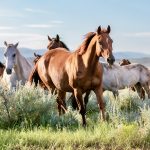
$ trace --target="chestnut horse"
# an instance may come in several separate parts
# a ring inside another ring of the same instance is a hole
[[[51,49],[58,48],[58,47],[65,48],[68,52],[69,50],[69,49],[63,41],[61,41],[59,35],[57,34],[55,38],[50,38],[52,37],[48,36],[48,42],[49,40],[48,47],[47,45],[48,50],[53,50]],[[32,73],[31,71],[31,73],[28,80],[30,81],[28,82],[32,83],[34,81],[35,85],[36,87],[38,83],[42,88],[47,89],[46,87],[40,78],[38,74],[38,73],[33,71]],[[41,55],[34,53],[35,58],[33,62],[35,63],[33,64],[36,64],[42,55]]]
[[[79,111],[82,117],[82,123],[84,127],[86,125],[85,112],[86,114],[85,107],[82,97],[83,93],[89,90],[93,90],[96,94],[97,100],[103,119],[105,119],[104,110],[104,105],[102,95],[103,92],[102,87],[102,80],[103,70],[101,65],[99,62],[99,57],[104,57],[111,66],[114,63],[115,59],[112,53],[112,40],[109,35],[110,31],[110,25],[107,29],[103,29],[99,26],[96,32],[91,32],[87,34],[85,39],[81,45],[76,51],[72,52],[67,51],[63,48],[57,48],[47,52],[39,59],[34,68],[33,72],[37,72],[43,82],[48,89],[53,91],[57,88],[57,98],[59,114],[61,114],[62,108],[66,110],[65,105],[65,96],[66,92],[73,92],[78,106]]]
[[[145,91],[140,82],[139,82],[135,84],[136,85],[130,88],[134,91],[137,91],[138,94],[141,99],[144,100],[145,98]],[[119,62],[120,66],[128,65],[132,63],[127,59],[123,59]]]

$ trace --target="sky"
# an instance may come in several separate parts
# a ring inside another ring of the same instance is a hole
[[[72,50],[77,49],[84,39],[85,34],[92,31],[96,31],[97,27],[100,25],[106,29],[109,24],[111,27],[111,31],[110,35],[113,40],[113,50],[116,52],[122,52],[126,51],[135,52],[140,52],[150,54],[150,0],[73,0],[8,0],[0,0],[0,47],[4,47],[4,41],[7,41],[9,43],[15,43],[19,42],[19,47],[25,47],[33,49],[46,49],[48,42],[47,35],[54,38],[58,33],[60,36],[62,41]]]

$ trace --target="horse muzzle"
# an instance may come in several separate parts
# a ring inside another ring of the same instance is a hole
[[[11,74],[12,73],[12,69],[8,68],[7,67],[6,72],[7,74]]]
[[[111,65],[113,65],[113,64],[115,61],[115,57],[113,55],[107,58],[107,62]]]

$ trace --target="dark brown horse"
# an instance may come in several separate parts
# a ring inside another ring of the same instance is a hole
[[[74,93],[80,114],[82,115],[82,121],[83,125],[86,125],[85,113],[85,106],[82,98],[82,94],[89,90],[93,90],[96,95],[98,104],[102,114],[103,119],[105,119],[104,111],[104,107],[102,95],[103,91],[102,90],[102,78],[103,70],[101,65],[99,62],[99,57],[104,57],[110,65],[115,61],[112,51],[112,40],[109,35],[110,31],[110,26],[106,29],[101,29],[101,27],[98,27],[97,32],[91,32],[87,34],[85,40],[77,50],[73,52],[66,51],[66,49],[61,48],[57,48],[47,52],[40,58],[36,64],[33,72],[37,72],[41,79],[48,89],[53,91],[57,89],[58,98],[57,98],[59,114],[61,114],[61,108],[65,109],[65,96],[66,92],[70,92]]]
[[[0,78],[2,76],[5,68],[5,65],[4,64],[0,62]]]
[[[135,86],[134,86],[130,88],[134,91],[137,91],[138,94],[141,99],[144,100],[145,98],[145,91],[141,84],[141,83],[138,82]],[[128,65],[132,63],[127,59],[123,59],[119,62],[120,66]]]
[[[63,41],[61,41],[59,35],[57,34],[55,38],[50,38],[50,36],[48,36],[48,39],[49,43],[47,47],[48,50],[54,49],[60,47],[64,48],[69,51],[69,49]]]

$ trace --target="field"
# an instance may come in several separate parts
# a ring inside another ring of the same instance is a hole
[[[77,111],[72,110],[69,99],[67,102],[68,107],[68,111],[65,115],[59,116],[57,112],[56,105],[55,96],[50,94],[39,87],[35,88],[27,85],[23,87],[21,86],[15,91],[8,91],[0,85],[0,149],[19,149],[28,150],[39,149],[37,150],[46,149],[94,149],[115,149],[119,150],[126,149],[150,149],[150,100],[148,99],[142,101],[138,98],[137,94],[127,89],[120,91],[120,95],[118,99],[114,99],[114,98],[111,92],[105,92],[104,96],[106,111],[107,121],[101,121],[99,117],[99,112],[95,97],[93,93],[90,96],[89,102],[87,108],[87,112],[86,116],[87,120],[87,127],[83,128],[81,124],[81,117]],[[70,95],[68,93],[67,98],[68,99]]]

